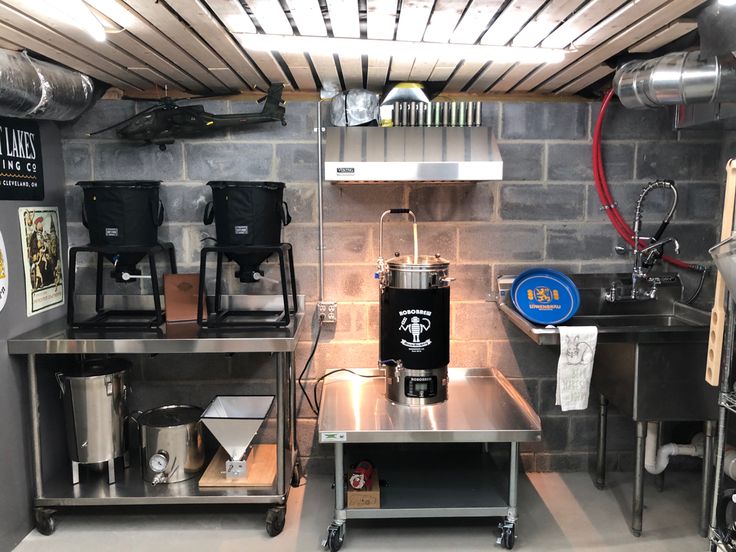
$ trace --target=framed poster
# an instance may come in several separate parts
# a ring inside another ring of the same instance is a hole
[[[18,210],[22,241],[26,298],[27,316],[31,316],[64,304],[64,290],[62,258],[63,247],[61,241],[58,208],[38,206],[22,208]]]
[[[9,275],[8,259],[3,239],[2,233],[0,231],[0,312],[2,311],[6,303],[9,289],[8,273]]]
[[[5,118],[0,118],[0,200],[44,200],[44,188],[40,133],[38,123],[32,120]]]

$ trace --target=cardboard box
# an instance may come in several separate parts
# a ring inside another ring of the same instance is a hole
[[[175,322],[196,321],[197,317],[199,277],[199,274],[164,274],[164,290],[166,322]]]
[[[369,490],[358,490],[351,488],[348,484],[347,497],[347,508],[352,509],[375,509],[380,508],[380,489],[379,478],[377,470],[374,470],[373,479],[374,483],[372,488]]]

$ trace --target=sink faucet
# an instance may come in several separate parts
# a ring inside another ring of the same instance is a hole
[[[658,180],[648,184],[642,191],[637,201],[634,222],[634,266],[632,272],[632,282],[630,294],[619,294],[616,290],[614,285],[606,294],[606,301],[613,302],[623,300],[644,300],[655,299],[659,278],[649,276],[649,271],[663,255],[664,246],[671,242],[674,246],[675,254],[679,254],[679,241],[673,237],[660,239],[673,216],[678,203],[678,194],[674,182],[670,180]],[[647,195],[655,189],[667,189],[672,193],[673,199],[670,209],[652,238],[646,238],[640,235],[642,222],[643,212],[642,206]],[[641,247],[640,241],[648,239],[649,245]]]

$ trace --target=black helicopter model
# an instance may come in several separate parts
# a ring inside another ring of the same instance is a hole
[[[115,128],[117,136],[123,139],[158,145],[161,150],[165,150],[167,145],[173,144],[176,139],[185,138],[205,137],[228,128],[242,127],[261,123],[279,121],[285,126],[285,108],[282,100],[283,84],[271,85],[266,96],[257,101],[264,104],[261,112],[224,115],[219,115],[206,112],[202,105],[194,105],[180,106],[174,98],[163,98],[161,102],[125,120],[90,134],[95,135]]]

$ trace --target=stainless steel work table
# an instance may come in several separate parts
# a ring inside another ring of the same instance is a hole
[[[293,356],[304,321],[303,297],[300,296],[300,309],[288,327],[278,328],[217,331],[200,329],[196,323],[181,323],[165,325],[154,331],[130,330],[72,330],[67,327],[65,320],[58,320],[9,340],[8,349],[10,354],[27,356],[32,442],[32,461],[36,526],[45,534],[53,533],[55,527],[54,508],[80,506],[188,504],[271,504],[266,520],[269,534],[278,534],[282,528],[290,484],[297,485],[301,474],[296,437],[295,411],[295,380]],[[168,485],[151,486],[142,479],[139,466],[134,462],[112,486],[100,478],[91,478],[73,486],[68,470],[44,468],[41,437],[41,406],[38,390],[37,355],[103,354],[232,353],[252,353],[257,352],[276,352],[277,458],[277,478],[270,487],[198,488],[198,478]]]
[[[323,389],[318,428],[320,442],[333,444],[335,448],[335,515],[323,545],[331,551],[338,550],[343,543],[346,519],[444,517],[504,517],[499,543],[509,548],[513,543],[517,513],[518,443],[541,440],[541,425],[538,414],[500,372],[483,369],[450,369],[449,398],[447,402],[431,406],[413,407],[397,405],[385,399],[382,377],[372,379],[340,373],[327,380]],[[363,445],[366,449],[375,444],[416,445],[478,443],[477,454],[443,464],[442,451],[430,458],[392,447],[384,457],[371,451],[368,457],[382,460],[375,463],[381,479],[388,479],[388,487],[381,487],[381,508],[367,509],[346,508],[345,461],[351,447]],[[500,469],[492,454],[491,443],[507,443],[508,474]],[[376,370],[357,370],[362,376],[377,375]],[[437,471],[431,474],[432,464]]]

